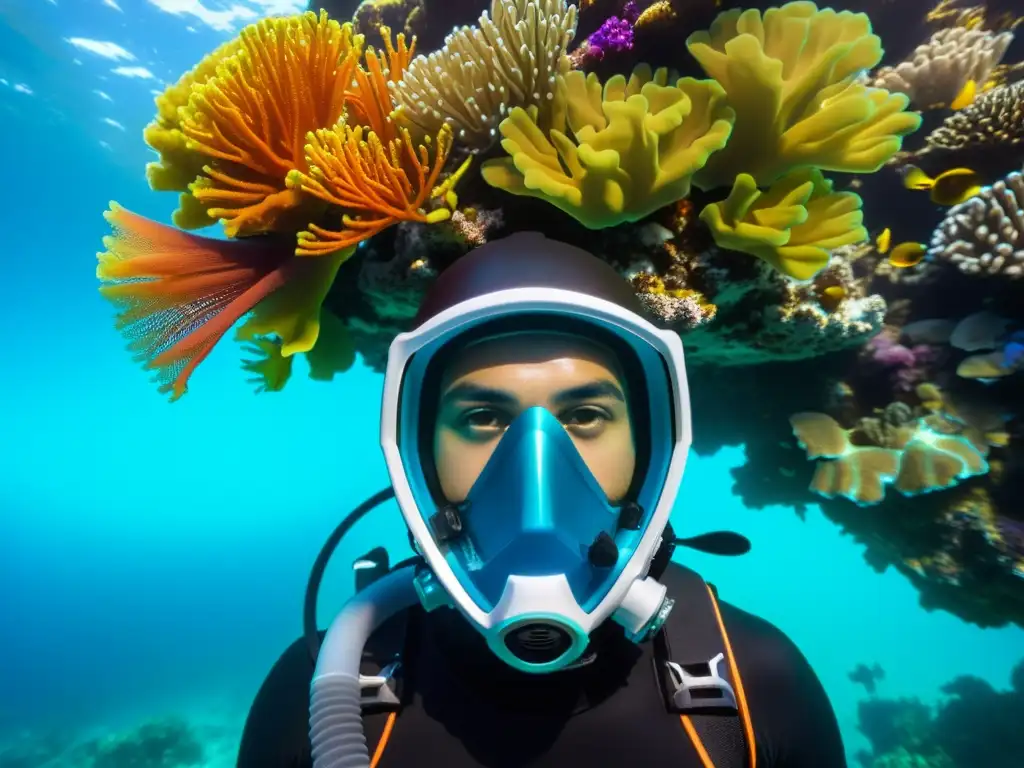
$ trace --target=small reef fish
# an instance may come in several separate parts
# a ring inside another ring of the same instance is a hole
[[[958,111],[964,109],[972,104],[976,97],[978,90],[978,85],[975,80],[969,79],[955,98],[950,105],[951,109]]]
[[[847,295],[845,290],[842,286],[834,285],[824,289],[823,294],[830,298],[837,300],[842,300]]]
[[[877,662],[870,668],[863,664],[857,664],[857,667],[848,674],[848,678],[853,682],[863,686],[869,695],[873,695],[876,691],[876,682],[885,679],[885,672]]]
[[[915,266],[921,262],[927,250],[926,246],[920,243],[912,242],[904,242],[894,247],[889,255],[889,262],[891,266],[898,268],[907,268]]]
[[[1024,358],[1024,331],[1017,331],[1011,334],[1003,350],[1003,367],[1015,369],[1019,366]]]
[[[934,179],[915,166],[908,166],[903,181],[905,188],[913,190],[930,190],[930,199],[938,205],[947,206],[959,205],[977,194],[983,187],[976,172],[967,168],[956,168],[945,171]]]
[[[892,234],[890,228],[885,228],[878,236],[876,239],[876,249],[879,254],[885,255],[890,250]]]

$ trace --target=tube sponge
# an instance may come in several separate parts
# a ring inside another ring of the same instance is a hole
[[[862,225],[861,197],[849,192],[833,193],[831,183],[816,168],[793,171],[775,183],[765,192],[758,190],[755,179],[749,174],[737,175],[732,191],[726,200],[706,206],[699,217],[709,226],[718,247],[748,253],[764,260],[781,273],[799,280],[808,280],[829,263],[830,250],[867,239],[867,231]]]
[[[701,190],[730,185],[738,173],[750,173],[760,186],[770,184],[794,168],[812,166],[826,171],[873,172],[900,150],[903,136],[919,128],[921,117],[907,112],[909,97],[855,83],[860,73],[875,66],[882,57],[881,43],[865,14],[818,9],[813,2],[793,2],[764,12],[731,10],[717,16],[709,31],[691,34],[686,46],[707,73],[725,89],[729,103],[736,111],[736,128],[727,148],[713,157],[693,181]]]
[[[729,140],[735,112],[725,104],[723,89],[712,81],[681,78],[670,86],[668,69],[653,71],[645,64],[635,68],[628,81],[621,75],[613,76],[602,86],[596,74],[573,71],[559,78],[552,127],[546,136],[535,122],[535,113],[517,107],[500,125],[503,147],[510,157],[485,162],[481,173],[488,184],[514,194],[543,199],[595,230],[635,221],[688,195],[692,176]]]

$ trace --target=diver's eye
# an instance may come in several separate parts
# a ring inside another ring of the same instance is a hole
[[[460,425],[463,431],[473,436],[489,436],[502,431],[508,427],[508,421],[501,412],[495,409],[481,407],[466,411],[459,418]]]
[[[602,430],[611,417],[605,410],[596,406],[580,406],[570,410],[563,416],[562,420],[567,429],[576,433],[586,435],[591,435]]]

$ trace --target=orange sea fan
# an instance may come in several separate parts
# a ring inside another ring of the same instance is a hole
[[[391,117],[395,107],[391,93],[391,84],[400,82],[414,53],[416,41],[414,37],[407,48],[405,34],[399,33],[395,46],[391,41],[391,30],[386,26],[380,26],[380,33],[385,43],[385,54],[383,62],[372,47],[368,47],[364,55],[365,65],[354,68],[352,87],[346,92],[346,123],[352,127],[361,126],[373,132],[383,141],[389,141],[398,135]]]
[[[115,233],[103,239],[107,251],[98,255],[97,277],[104,282],[99,291],[119,309],[116,326],[130,341],[129,347],[149,370],[156,370],[161,393],[171,393],[173,401],[185,393],[189,376],[233,324],[263,299],[287,283],[296,261],[289,240],[269,238],[251,242],[224,241],[190,234],[131,213],[114,203],[105,214]]]
[[[210,159],[202,175],[189,189],[214,219],[223,219],[228,236],[241,236],[281,229],[297,229],[305,223],[302,213],[294,211],[302,197],[284,183],[290,170],[305,167],[304,138],[309,131],[334,125],[344,112],[347,92],[362,49],[363,37],[354,34],[351,24],[339,24],[322,11],[318,16],[311,12],[292,17],[265,19],[242,30],[238,49],[223,60],[214,77],[194,86],[187,106],[181,110],[181,127],[189,150]]]
[[[438,181],[452,146],[452,129],[444,124],[433,142],[429,136],[416,148],[407,129],[397,128],[398,137],[385,143],[373,132],[365,132],[361,126],[353,128],[346,125],[332,130],[321,130],[309,135],[306,149],[310,172],[306,174],[296,171],[289,175],[289,186],[301,190],[343,210],[343,230],[336,232],[311,224],[308,231],[299,232],[296,255],[313,256],[356,245],[400,220],[433,223],[448,219],[456,203],[451,189],[468,166],[468,161],[439,186]],[[424,207],[429,198],[443,198],[443,204],[428,212]]]

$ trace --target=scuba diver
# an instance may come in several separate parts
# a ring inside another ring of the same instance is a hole
[[[647,321],[631,285],[609,265],[583,250],[531,231],[478,246],[439,275],[422,304],[414,329],[395,338],[389,350],[382,409],[381,441],[392,486],[360,506],[332,536],[313,569],[305,604],[305,635],[284,652],[260,687],[244,727],[237,768],[388,768],[485,766],[489,768],[656,765],[683,768],[844,768],[847,760],[832,706],[818,678],[793,642],[775,626],[724,601],[696,573],[670,560],[677,545],[736,556],[750,548],[743,536],[719,531],[680,540],[669,525],[691,440],[689,397],[681,339]],[[316,595],[329,554],[356,519],[394,495],[416,556],[391,568],[381,549],[355,562],[357,589],[325,633],[315,625]],[[679,506],[699,518],[714,514],[715,500],[683,498]]]

